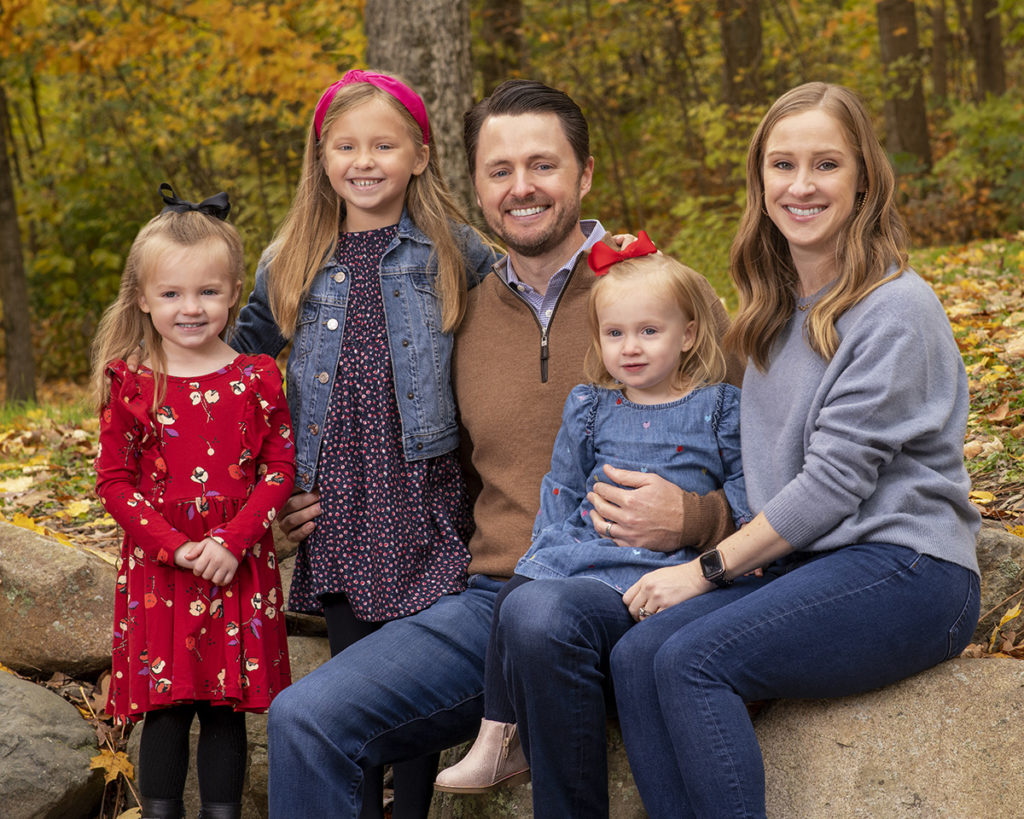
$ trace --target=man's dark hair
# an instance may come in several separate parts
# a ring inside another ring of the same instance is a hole
[[[476,155],[480,130],[485,120],[490,116],[507,115],[513,116],[534,113],[552,113],[556,115],[572,148],[580,168],[584,167],[590,155],[588,123],[578,105],[565,93],[533,80],[513,79],[504,82],[494,89],[493,93],[474,105],[464,116],[464,142],[471,177],[475,175]]]

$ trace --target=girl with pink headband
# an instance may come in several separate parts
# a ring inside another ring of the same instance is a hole
[[[296,489],[305,508],[318,499],[320,516],[303,527],[289,599],[290,610],[325,615],[332,655],[393,619],[409,615],[466,586],[471,509],[457,454],[458,430],[450,377],[451,339],[464,314],[467,290],[482,279],[496,259],[495,251],[459,212],[440,173],[424,102],[407,84],[392,76],[366,71],[350,71],[321,95],[310,123],[301,178],[288,214],[257,270],[255,288],[239,319],[233,343],[239,349],[277,354],[291,341],[286,384],[296,435]],[[436,756],[396,764],[394,819],[427,815],[437,763]],[[381,770],[364,770],[362,817],[383,817]]]

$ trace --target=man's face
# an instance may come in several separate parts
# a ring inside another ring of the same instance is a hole
[[[482,125],[478,141],[474,182],[479,205],[488,224],[512,253],[527,257],[538,257],[560,249],[561,244],[570,241],[575,246],[581,199],[591,189],[593,158],[588,158],[586,165],[581,169],[557,116],[552,113],[532,113],[520,115],[489,116]]]

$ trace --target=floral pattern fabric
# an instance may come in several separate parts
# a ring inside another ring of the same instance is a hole
[[[339,364],[324,425],[318,470],[318,488],[322,513],[312,534],[299,546],[289,597],[290,610],[320,613],[322,594],[344,592],[356,616],[364,621],[381,622],[414,613],[432,604],[442,595],[465,590],[470,557],[466,544],[472,531],[470,504],[456,451],[408,462],[402,446],[402,421],[397,402],[382,294],[381,259],[398,229],[394,226],[340,235],[337,257],[350,282]]]
[[[276,363],[267,356],[240,356],[217,372],[194,378],[167,376],[164,397],[154,416],[151,411],[156,383],[153,373],[143,368],[133,375],[120,360],[108,367],[112,396],[101,416],[100,447],[96,462],[98,496],[125,533],[118,565],[110,694],[107,710],[121,721],[133,720],[152,709],[198,699],[244,711],[263,711],[290,680],[282,592],[270,525],[293,489],[294,451],[288,412]],[[186,542],[217,539],[240,561],[232,583],[221,588],[174,564],[174,551]]]

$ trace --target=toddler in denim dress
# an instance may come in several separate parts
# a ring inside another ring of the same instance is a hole
[[[534,578],[592,577],[624,593],[647,572],[694,559],[698,552],[684,547],[670,553],[615,545],[612,521],[596,532],[590,520],[592,507],[586,496],[598,480],[608,481],[603,465],[656,474],[685,490],[701,494],[724,489],[737,529],[753,517],[747,505],[740,451],[738,388],[722,382],[726,372],[725,358],[697,287],[698,274],[658,251],[643,230],[638,239],[621,252],[598,243],[587,260],[598,278],[590,295],[589,314],[592,343],[585,360],[585,375],[593,382],[576,386],[566,400],[549,470],[541,485],[540,508],[533,529],[532,544],[497,598],[486,662],[484,719],[476,742],[463,760],[439,774],[434,788],[451,793],[478,793],[528,780],[530,772],[514,726],[515,715],[506,692],[494,639],[502,600],[515,588]]]

